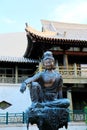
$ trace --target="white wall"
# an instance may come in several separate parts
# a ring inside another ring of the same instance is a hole
[[[9,103],[13,105],[4,110],[0,109],[0,113],[11,112],[9,113],[13,112],[11,113],[18,113],[16,112],[20,113],[24,111],[26,111],[27,108],[31,105],[31,101],[28,87],[26,90],[23,94],[20,92],[20,85],[9,85],[11,84],[6,85],[2,84],[2,86],[0,83],[0,102],[3,101],[9,102]]]

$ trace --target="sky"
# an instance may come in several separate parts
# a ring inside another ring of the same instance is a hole
[[[26,22],[31,26],[40,31],[41,31],[41,27],[42,27],[40,19],[48,20],[61,22],[76,23],[87,24],[87,0],[0,0],[0,34],[10,33],[21,32],[25,32],[25,24]],[[5,53],[3,49],[1,49],[2,47],[2,43],[0,42],[0,55],[2,55],[1,51],[3,51],[4,56],[5,54]],[[24,48],[25,50],[26,46],[25,44],[25,49],[23,44],[22,50]],[[6,45],[10,48],[8,44],[5,44],[6,47]],[[17,55],[20,56],[21,56],[21,54]],[[4,42],[3,45],[4,47]]]

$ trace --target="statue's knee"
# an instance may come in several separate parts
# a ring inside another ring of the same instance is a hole
[[[31,85],[34,86],[39,86],[39,83],[37,82],[32,82]]]
[[[36,89],[41,86],[40,85],[38,82],[32,82],[31,87],[34,89]]]

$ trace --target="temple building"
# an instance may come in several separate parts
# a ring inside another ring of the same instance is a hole
[[[87,59],[86,61],[87,55],[87,25],[83,24],[78,24],[64,23],[51,21],[41,20],[42,26],[42,32],[37,31],[31,27],[27,25],[25,31],[26,29],[27,34],[28,44],[24,57],[38,59],[38,60],[41,59],[43,52],[48,50],[52,51],[56,61],[56,69],[62,74],[64,82],[63,90],[64,96],[69,98],[71,102],[70,105],[70,110],[79,110],[83,109],[87,102],[87,89],[86,84],[87,86],[87,79],[86,81],[87,75]],[[40,69],[38,70],[41,70],[41,65],[39,65],[40,67],[39,66]]]
[[[26,29],[25,27],[26,33],[27,45],[26,50],[22,57],[18,58],[19,57],[0,57],[0,86],[6,85],[7,83],[7,86],[11,85],[19,87],[20,83],[25,79],[31,76],[39,71],[42,71],[42,66],[41,61],[43,53],[44,52],[48,50],[52,51],[55,59],[56,70],[60,72],[62,74],[63,80],[63,96],[69,98],[71,102],[70,105],[70,110],[82,110],[87,103],[87,79],[87,59],[86,61],[87,55],[87,25],[85,24],[78,24],[66,23],[50,21],[45,20],[41,20],[42,26],[42,30],[41,32],[36,30],[27,24],[26,25]],[[12,102],[8,99],[8,102],[4,97],[2,101],[2,99],[0,99],[0,108],[4,110],[6,108],[1,104],[7,103],[7,108],[6,110],[10,110],[9,108],[8,106],[12,106]],[[23,106],[24,101],[21,105]],[[22,106],[18,107],[21,108],[21,107]],[[13,107],[15,106],[14,104]]]

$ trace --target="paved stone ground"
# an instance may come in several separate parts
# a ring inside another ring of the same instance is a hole
[[[84,124],[86,123],[80,122],[78,123],[69,123],[68,128],[67,130],[82,130],[87,130],[87,125]],[[26,125],[0,125],[0,130],[27,130],[26,127]],[[36,125],[32,125],[32,127],[30,124],[29,130],[38,130],[37,126]],[[66,127],[59,129],[61,130],[66,130],[65,128]]]

